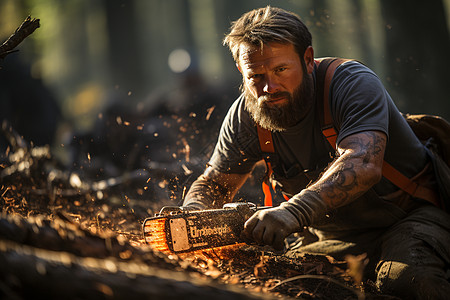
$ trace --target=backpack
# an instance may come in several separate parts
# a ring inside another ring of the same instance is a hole
[[[423,114],[403,114],[404,117],[418,138],[423,142],[433,143],[436,154],[438,154],[446,165],[450,167],[450,123],[443,118],[439,116]],[[430,138],[432,139],[430,142]]]
[[[423,143],[427,145],[427,151],[432,161],[439,188],[439,193],[426,187],[422,186],[411,180],[385,161],[383,164],[383,176],[395,185],[413,197],[420,198],[428,201],[437,206],[449,212],[450,206],[449,200],[450,192],[450,124],[444,119],[438,116],[426,115],[403,115],[416,135]],[[325,137],[334,149],[336,149],[337,130],[334,127],[329,104],[329,89],[332,78],[337,67],[350,60],[338,58],[323,58],[314,60],[317,66],[316,82],[317,86],[317,99],[319,107],[319,115],[322,132]],[[258,135],[262,153],[275,153],[273,145],[272,136],[271,132],[257,125]],[[264,155],[264,159],[266,163],[266,175],[263,181],[263,191],[265,196],[264,203],[268,206],[272,206],[272,196],[268,179],[273,171],[271,166],[270,155]]]
[[[440,205],[445,211],[450,212],[450,123],[440,116],[423,114],[405,114],[403,115],[416,135],[425,145],[432,162],[439,190],[439,194],[441,201]]]

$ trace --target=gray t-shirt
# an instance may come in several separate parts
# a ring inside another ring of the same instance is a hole
[[[388,138],[385,156],[385,160],[405,175],[411,177],[423,169],[427,161],[425,149],[421,143],[416,137],[403,117],[396,107],[380,80],[369,68],[357,62],[351,61],[338,67],[333,77],[330,88],[330,104],[334,125],[338,131],[337,143],[349,135],[368,130],[380,131],[386,134]],[[275,174],[275,179],[280,182],[284,190],[289,194],[298,193],[332,161],[335,152],[323,135],[320,126],[317,105],[301,122],[285,131],[273,133],[274,147],[278,157],[277,170]],[[244,107],[245,98],[241,95],[232,105],[223,122],[215,149],[209,163],[213,167],[222,172],[229,173],[246,173],[251,171],[255,164],[263,158],[254,121]],[[378,195],[385,195],[398,189],[384,178],[373,187]]]

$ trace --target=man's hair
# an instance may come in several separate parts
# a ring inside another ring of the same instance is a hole
[[[240,45],[244,43],[259,46],[262,48],[264,44],[272,43],[293,44],[302,61],[306,49],[312,45],[312,37],[306,25],[300,20],[299,16],[294,13],[278,8],[267,6],[266,7],[252,10],[242,15],[237,21],[233,22],[229,32],[226,36],[223,43],[229,47],[235,61],[239,63],[239,53]]]

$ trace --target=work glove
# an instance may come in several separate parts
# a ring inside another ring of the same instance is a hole
[[[317,193],[308,190],[304,190],[286,202],[283,202],[280,206],[272,208],[260,210],[246,221],[242,235],[243,240],[253,241],[261,245],[268,245],[272,247],[276,250],[282,250],[284,247],[284,239],[292,233],[302,231],[304,227],[311,225],[318,218],[324,215],[326,211],[326,205]]]
[[[270,245],[276,250],[282,250],[284,247],[284,239],[293,232],[301,231],[302,226],[291,212],[283,207],[276,207],[272,208],[260,210],[255,213],[245,222],[242,237],[245,241],[254,242],[260,245]]]

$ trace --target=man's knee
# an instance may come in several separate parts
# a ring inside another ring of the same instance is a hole
[[[441,271],[430,268],[411,266],[404,263],[393,261],[382,261],[377,268],[377,286],[382,293],[393,295],[400,297],[403,299],[448,299],[450,292],[450,283],[439,272]]]

